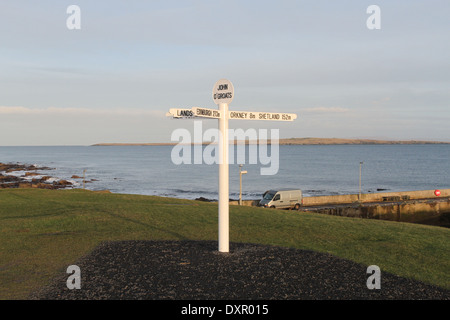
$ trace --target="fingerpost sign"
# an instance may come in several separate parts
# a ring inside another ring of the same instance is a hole
[[[234,88],[232,83],[226,79],[220,79],[215,84],[213,88],[212,95],[213,100],[219,109],[214,109],[195,107],[188,109],[179,109],[175,108],[169,109],[167,116],[177,119],[188,118],[197,118],[218,119],[218,125],[221,137],[219,144],[219,186],[218,219],[218,250],[221,252],[229,252],[229,153],[228,120],[258,120],[281,121],[292,121],[297,118],[297,114],[247,111],[230,111],[228,106],[232,101],[234,97]]]

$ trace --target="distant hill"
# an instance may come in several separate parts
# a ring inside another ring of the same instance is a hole
[[[361,145],[384,144],[450,144],[450,142],[429,141],[413,140],[384,140],[362,139],[352,139],[330,138],[291,138],[289,139],[280,139],[280,144],[287,145],[345,145],[349,144],[354,145]]]
[[[411,140],[384,140],[362,139],[352,139],[330,138],[311,138],[298,138],[280,139],[279,142],[280,145],[366,145],[389,144],[409,144],[407,145],[416,144],[450,144],[450,142],[433,141]],[[92,145],[94,146],[169,146],[179,144],[177,143],[101,143],[97,144]],[[246,141],[247,144],[251,143],[252,144],[256,143],[256,141]],[[204,144],[209,144],[208,142],[204,142]]]
[[[178,143],[98,143],[91,146],[168,146],[175,145]]]

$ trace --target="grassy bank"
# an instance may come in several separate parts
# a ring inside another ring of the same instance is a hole
[[[30,291],[44,285],[59,271],[63,270],[103,241],[112,240],[175,240],[180,239],[217,240],[217,204],[185,200],[147,196],[113,194],[74,190],[0,189],[0,299],[22,299],[27,297]],[[348,218],[308,213],[302,213],[247,207],[230,206],[230,241],[277,245],[326,252],[367,265],[376,264],[384,271],[433,284],[450,289],[450,278],[447,273],[450,268],[450,229],[394,222]]]

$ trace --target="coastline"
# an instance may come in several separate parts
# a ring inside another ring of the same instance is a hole
[[[50,189],[58,189],[73,188],[76,184],[67,180],[54,177],[37,172],[38,170],[45,171],[54,170],[54,168],[46,167],[41,167],[34,165],[29,165],[17,163],[0,163],[0,189],[15,188],[27,188]],[[72,176],[72,179],[82,179],[82,177],[76,176]]]
[[[352,139],[330,138],[314,138],[297,138],[279,139],[279,145],[404,145],[427,144],[450,144],[450,142],[442,141],[409,140],[386,140],[364,139]],[[90,146],[173,146],[179,144],[174,142],[166,143],[98,143]],[[258,141],[250,140],[244,141],[241,140],[237,141],[230,141],[230,144],[236,144],[240,143],[251,144],[258,144]],[[212,142],[203,142],[202,145],[208,145]],[[267,140],[267,144],[271,144],[271,140]]]

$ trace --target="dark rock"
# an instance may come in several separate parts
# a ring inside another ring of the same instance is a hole
[[[36,172],[25,172],[24,176],[20,177],[11,175],[6,175],[0,174],[0,188],[32,188],[53,189],[57,189],[69,187],[73,185],[72,183],[66,180],[62,180],[56,181],[52,183],[47,183],[45,182],[51,178],[51,176],[44,176],[40,178],[34,178],[33,177],[31,181],[24,178],[29,177],[42,175]],[[52,168],[46,167],[38,167],[34,165],[12,164],[8,164],[0,163],[0,172],[26,171],[45,170],[52,170]]]
[[[72,183],[66,180],[58,180],[60,181],[56,181],[52,184],[55,186],[68,186],[72,185]]]
[[[198,197],[200,198],[196,198],[195,200],[199,201],[210,202],[214,201],[203,197]]]
[[[42,175],[36,172],[26,172],[25,175],[25,177],[32,176],[33,176]]]

